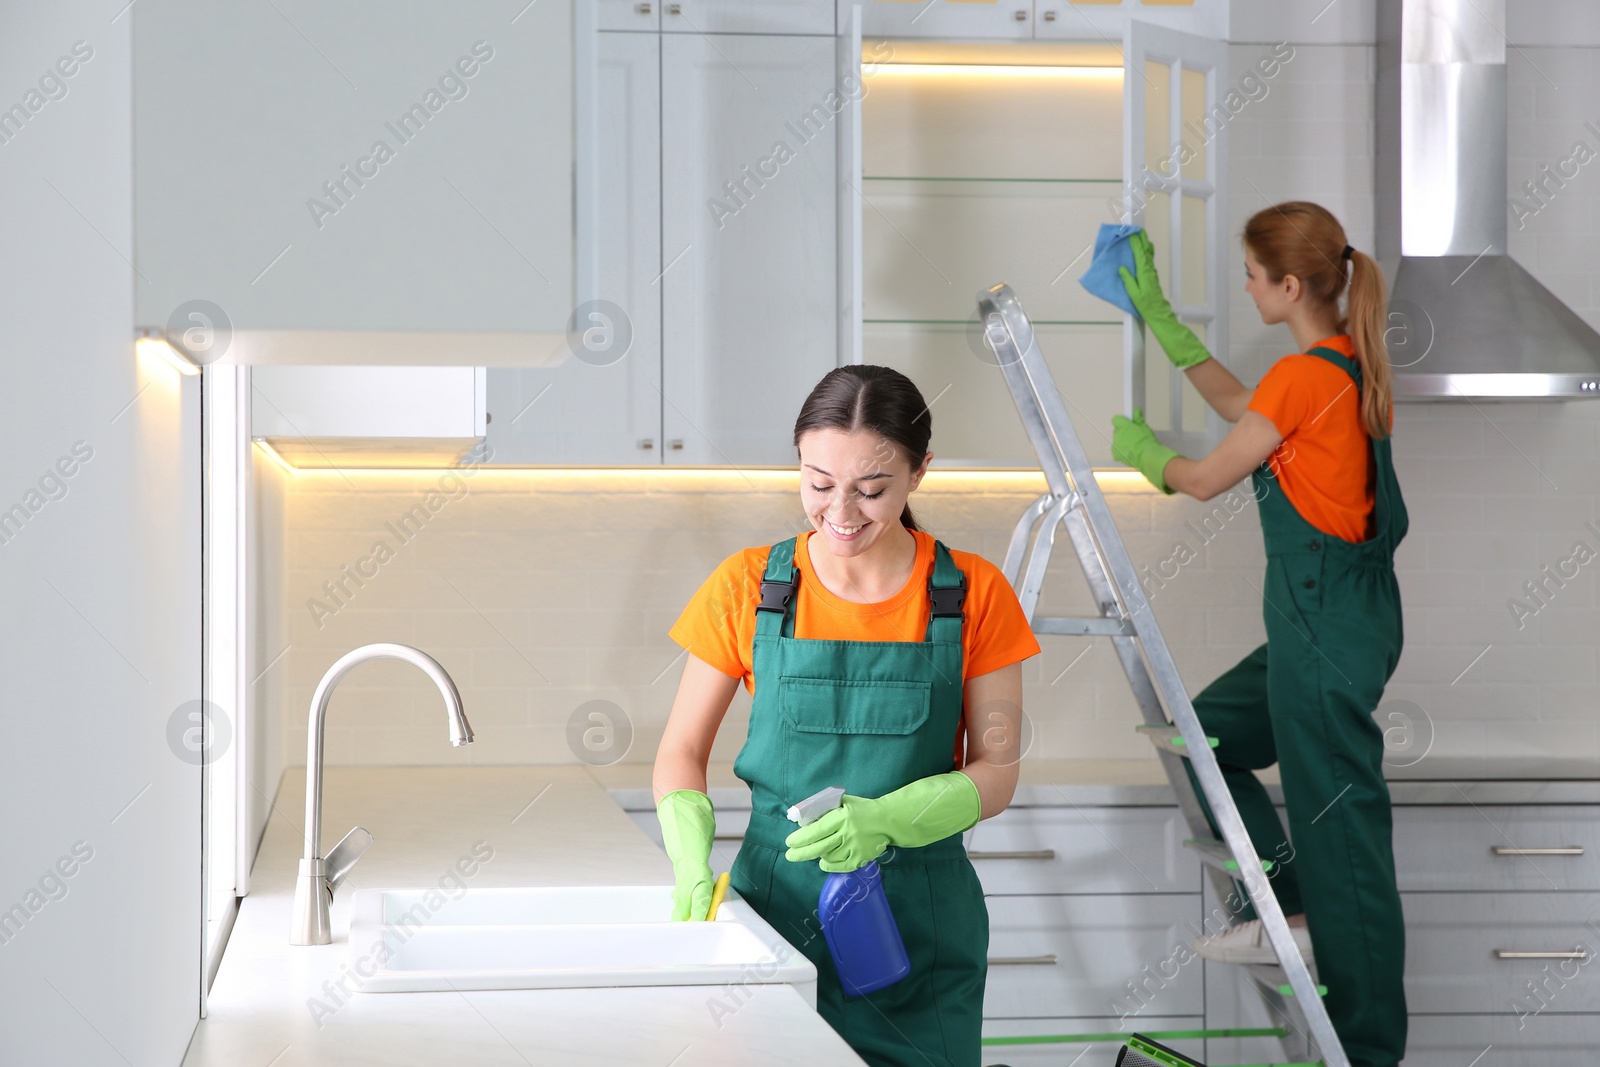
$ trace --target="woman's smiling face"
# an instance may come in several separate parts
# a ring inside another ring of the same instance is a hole
[[[806,432],[799,441],[802,501],[807,515],[829,549],[839,556],[860,556],[885,536],[893,537],[909,494],[920,483],[932,454],[928,453],[914,471],[900,448],[874,432],[864,430],[851,432],[835,429],[819,429]]]

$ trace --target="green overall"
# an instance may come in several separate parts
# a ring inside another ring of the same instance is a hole
[[[929,585],[931,612],[925,641],[866,641],[794,639],[795,538],[770,549],[753,643],[754,692],[747,740],[734,763],[734,772],[752,788],[751,821],[731,871],[731,886],[788,941],[815,964],[818,974],[817,1010],[868,1064],[913,1067],[978,1067],[989,920],[981,887],[958,834],[915,849],[890,846],[878,859],[882,882],[911,963],[909,976],[868,996],[845,996],[818,920],[818,899],[826,875],[815,861],[790,862],[784,839],[798,827],[784,815],[788,807],[828,786],[841,785],[850,795],[877,798],[914,780],[955,770],[952,747],[963,712],[961,628],[965,578],[941,543],[935,542],[935,563]]]
[[[1403,638],[1399,590],[1393,568],[1394,550],[1407,531],[1408,518],[1391,461],[1390,440],[1371,440],[1375,533],[1358,544],[1327,534],[1304,519],[1273,480],[1269,462],[1252,474],[1268,558],[1264,584],[1266,642],[1196,696],[1194,707],[1207,733],[1220,739],[1215,754],[1259,856],[1276,862],[1270,878],[1285,914],[1306,914],[1319,981],[1328,987],[1325,1005],[1353,1067],[1393,1067],[1403,1057],[1408,1018],[1403,990],[1404,926],[1394,867],[1390,799],[1382,771],[1383,736],[1372,715],[1400,656]],[[1279,763],[1292,849],[1265,788],[1251,771]],[[1337,351],[1318,346],[1309,352],[1339,366],[1361,387],[1360,365]]]

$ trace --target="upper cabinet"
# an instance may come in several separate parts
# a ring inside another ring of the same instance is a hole
[[[979,2],[948,3],[944,2],[916,3],[899,0],[867,0],[862,6],[863,32],[870,35],[915,38],[936,38],[1006,40],[1024,40],[1033,38],[1034,0],[983,0]]]
[[[970,2],[917,5],[870,0],[862,12],[869,35],[863,50],[862,250],[864,359],[906,372],[932,405],[934,463],[957,466],[1035,466],[1037,461],[1004,378],[978,327],[975,294],[1002,281],[1010,284],[1034,323],[1036,336],[1091,463],[1110,464],[1111,417],[1141,406],[1166,440],[1191,451],[1219,438],[1198,393],[1158,352],[1146,361],[1142,326],[1080,286],[1101,223],[1132,222],[1151,231],[1165,288],[1180,316],[1220,351],[1226,348],[1225,304],[1216,287],[1227,268],[1217,236],[1225,226],[1225,125],[1207,120],[1226,91],[1225,46],[1217,40],[1144,21],[1149,4],[1091,5]],[[1069,9],[1078,32],[1048,40],[1033,15],[1054,12],[1057,26]],[[1203,27],[1218,5],[1166,7]]]
[[[696,464],[794,464],[792,428],[802,402],[821,377],[838,365],[837,219],[838,113],[826,103],[835,87],[835,40],[828,36],[672,35],[662,40],[663,334],[663,433],[669,445],[664,460]]]
[[[835,0],[683,0],[661,3],[651,0],[596,0],[598,30],[607,31],[662,31],[680,33],[789,33],[822,35],[832,33],[835,15]]]
[[[593,139],[579,150],[579,186],[595,200],[579,259],[592,256],[594,279],[583,284],[563,364],[544,369],[490,370],[488,436],[497,462],[584,464],[792,465],[792,426],[803,400],[819,379],[841,361],[841,341],[854,306],[841,299],[842,260],[856,248],[841,164],[856,143],[860,90],[840,94],[841,71],[853,79],[860,61],[857,41],[834,34],[832,3],[783,1],[601,8],[601,25],[623,25],[636,14],[640,24],[596,33],[580,68],[580,85],[592,85]]]
[[[863,30],[870,36],[964,40],[1070,40],[1101,42],[1120,39],[1131,18],[1218,39],[1225,35],[1228,11],[1226,0],[929,0],[925,3],[912,0],[859,0],[863,15]],[[852,5],[841,0],[841,13]]]
[[[1109,463],[1109,416],[1137,405],[1185,446],[1214,429],[1187,380],[1145,354],[1139,325],[1078,287],[1099,223],[1126,220],[1149,226],[1178,313],[1218,348],[1226,344],[1219,236],[1225,228],[1225,61],[1223,0],[962,0],[632,0],[553,0],[505,6],[287,0],[240,6],[189,0],[142,0],[133,7],[137,306],[139,325],[219,341],[205,356],[246,363],[484,366],[484,427],[497,464],[792,466],[792,425],[811,387],[837,365],[867,361],[905,370],[932,405],[936,463],[1027,467],[1036,463],[1001,375],[975,327],[976,292],[1009,281],[1029,313],[1091,459]]]
[[[258,366],[250,368],[251,395],[250,434],[269,445],[281,458],[298,468],[452,466],[484,439],[486,424],[485,369],[480,367]]]
[[[133,8],[137,312],[141,324],[163,326],[202,300],[235,331],[268,331],[249,361],[275,362],[271,331],[366,331],[392,335],[388,362],[406,362],[412,350],[426,350],[434,363],[545,362],[561,338],[574,305],[572,2],[549,0],[522,8],[456,4],[314,3],[304,0],[239,5],[183,0],[144,0]],[[337,361],[338,351],[312,346],[294,359],[303,362]]]

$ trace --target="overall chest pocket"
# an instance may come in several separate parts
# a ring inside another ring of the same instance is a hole
[[[925,775],[949,768],[952,739],[933,739],[925,728],[930,720],[932,684],[919,681],[854,681],[831,679],[784,678],[779,687],[783,723],[780,789],[784,804],[793,804],[828,786],[841,785],[851,795],[876,798]]]
[[[809,734],[911,735],[928,721],[931,704],[931,684],[925,681],[867,681],[819,678],[785,678],[779,684],[782,715],[796,731]]]

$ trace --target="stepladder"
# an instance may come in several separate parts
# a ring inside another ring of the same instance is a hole
[[[1020,301],[1009,286],[1001,283],[977,295],[983,341],[1003,373],[1045,480],[1046,491],[1025,508],[1012,533],[1002,570],[1011,583],[1035,634],[1109,639],[1144,721],[1136,727],[1151,740],[1192,837],[1184,843],[1204,866],[1220,901],[1236,900],[1242,886],[1278,958],[1277,965],[1247,965],[1244,969],[1270,1010],[1288,1061],[1346,1067],[1349,1063],[1322,1002],[1324,993],[1298,949],[1267,875],[1271,863],[1260,859],[1227,787],[1213,747],[1200,722],[1070,418]],[[1042,617],[1037,611],[1056,538],[1062,529],[1082,572],[1094,613],[1077,616]]]

